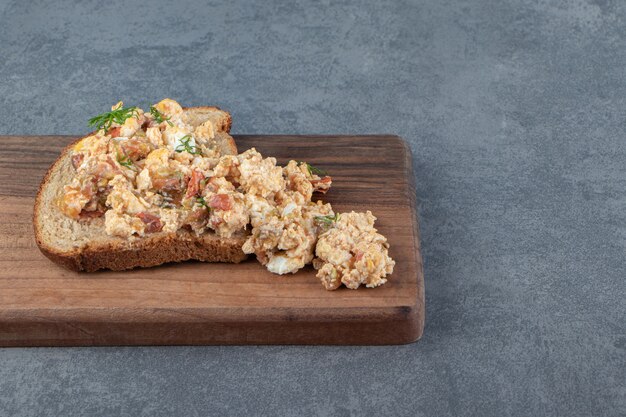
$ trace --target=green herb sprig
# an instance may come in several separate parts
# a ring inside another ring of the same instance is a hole
[[[150,113],[154,118],[157,123],[167,122],[170,126],[174,126],[172,122],[170,121],[170,117],[166,117],[161,113],[153,106],[150,106]]]
[[[114,122],[122,126],[126,120],[131,117],[138,114],[138,108],[133,106],[134,107],[120,107],[113,110],[109,112],[103,113],[92,118],[88,121],[88,125],[95,128],[97,130],[101,130],[108,131],[111,127]]]
[[[200,155],[201,153],[196,145],[192,145],[190,142],[192,138],[191,135],[184,135],[180,140],[181,143],[174,149],[178,153],[185,152],[185,151],[193,155]]]
[[[202,207],[206,208],[210,213],[212,209],[208,204],[207,204],[204,198],[205,197],[199,196],[201,197],[196,197],[196,203]]]
[[[134,169],[135,167],[134,163],[131,158],[126,155],[122,154],[118,154],[117,157],[117,161],[120,165],[130,169]]]
[[[336,213],[333,215],[320,216],[316,216],[315,215],[314,220],[318,225],[326,227],[330,227],[340,219],[340,214]]]
[[[316,167],[306,162],[300,161],[298,161],[298,166],[305,165],[310,175],[315,175],[324,176],[328,175],[327,171],[324,170]]]

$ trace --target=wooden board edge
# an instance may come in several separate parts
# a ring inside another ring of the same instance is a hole
[[[160,319],[129,321],[106,319],[105,315],[95,320],[74,319],[58,320],[40,316],[24,315],[22,319],[0,320],[0,347],[90,346],[137,346],[160,345],[383,345],[409,344],[419,339],[418,315],[413,305],[382,309],[380,316],[367,318],[357,315],[334,319],[330,317],[308,320],[292,320],[227,321],[194,319],[185,322]]]
[[[396,140],[400,142],[404,149],[404,156],[405,172],[407,173],[408,181],[407,190],[411,207],[413,214],[412,218],[414,247],[416,248],[415,257],[415,261],[417,276],[417,294],[415,310],[414,312],[417,317],[417,329],[415,342],[422,337],[424,331],[426,315],[425,302],[425,288],[423,266],[423,260],[421,252],[419,217],[415,177],[413,169],[412,151],[407,142],[399,136],[393,135]]]

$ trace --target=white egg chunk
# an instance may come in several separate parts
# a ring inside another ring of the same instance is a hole
[[[283,208],[282,213],[282,217],[286,217],[288,216],[298,208],[298,205],[292,202],[290,202]]]
[[[175,152],[179,152],[190,149],[194,151],[196,150],[196,141],[187,129],[174,126],[165,130],[162,135],[163,139],[167,145],[170,150]]]
[[[282,254],[275,254],[269,261],[266,266],[269,271],[276,274],[280,275],[297,272],[299,270],[300,266],[297,261],[292,258],[286,256]]]
[[[125,137],[130,137],[137,132],[140,128],[140,124],[138,119],[139,113],[133,117],[126,119],[124,123],[120,128],[120,136]]]

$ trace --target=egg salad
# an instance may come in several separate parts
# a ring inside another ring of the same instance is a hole
[[[103,217],[106,234],[133,240],[149,234],[187,229],[197,234],[213,233],[225,239],[243,233],[247,238],[242,248],[245,253],[254,255],[270,271],[277,274],[294,273],[311,262],[318,271],[317,275],[326,289],[336,289],[342,284],[349,288],[374,287],[385,283],[387,275],[393,271],[394,262],[387,254],[388,242],[373,226],[375,218],[370,212],[337,214],[328,203],[313,200],[314,193],[326,193],[333,182],[325,172],[305,162],[291,160],[285,167],[278,166],[274,157],[265,158],[253,148],[237,155],[221,155],[215,140],[217,127],[210,120],[196,127],[190,124],[180,104],[170,98],[153,105],[147,112],[137,107],[124,107],[121,101],[108,112],[90,119],[97,131],[75,144],[71,152],[71,161],[76,173],[59,198],[59,208],[65,215],[78,221]]]
[[[347,288],[355,289],[362,285],[369,287],[374,287],[385,284],[387,275],[392,273],[395,263],[388,255],[388,243],[386,238],[377,232],[374,226],[375,218],[369,210],[365,213],[343,213],[334,223],[334,227],[330,228],[319,236],[315,252],[317,257],[313,262],[314,267],[318,270],[317,276],[322,282],[326,289],[333,290],[344,284]]]

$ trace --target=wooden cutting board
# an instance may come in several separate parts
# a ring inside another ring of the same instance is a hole
[[[373,289],[325,291],[310,266],[294,275],[280,276],[271,274],[253,259],[240,264],[214,264],[190,262],[122,272],[75,273],[57,266],[42,255],[35,244],[31,222],[33,202],[39,183],[48,167],[74,136],[0,136],[0,342],[0,346],[178,345],[237,344],[397,344],[413,342],[421,337],[424,324],[424,284],[410,151],[403,140],[395,136],[256,136],[235,136],[240,152],[254,146],[265,156],[275,156],[282,165],[290,159],[304,160],[329,171],[333,178],[333,186],[324,199],[332,204],[336,211],[371,211],[379,218],[375,226],[390,240],[390,254],[397,263],[387,285]]]

